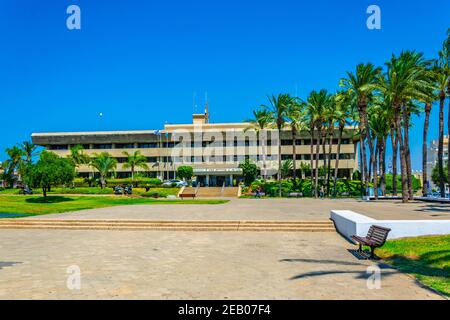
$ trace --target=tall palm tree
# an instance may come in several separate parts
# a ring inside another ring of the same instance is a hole
[[[280,94],[277,96],[271,95],[273,96],[268,97],[269,101],[269,106],[262,106],[268,108],[271,112],[273,119],[273,121],[276,126],[278,133],[278,175],[277,175],[279,187],[279,196],[281,197],[282,193],[281,192],[281,134],[284,127],[287,121],[287,113],[292,104],[293,104],[294,100],[289,94]]]
[[[402,190],[402,201],[407,202],[412,196],[412,191],[411,187],[412,183],[409,146],[409,134],[410,118],[413,108],[413,101],[418,100],[423,101],[426,97],[427,93],[432,84],[428,70],[429,62],[423,58],[423,54],[413,51],[403,51],[399,56],[393,55],[390,60],[386,62],[387,70],[384,76],[380,78],[380,90],[384,96],[388,96],[391,102],[391,107],[393,119],[393,126],[400,149],[400,155]]]
[[[446,96],[446,91],[448,83],[448,76],[445,72],[445,70],[443,67],[443,63],[442,61],[439,63],[437,63],[434,69],[436,73],[437,95],[439,99],[439,115],[438,154],[438,161],[439,183],[440,193],[441,197],[445,197],[445,192],[444,169],[443,156],[444,134],[444,107]]]
[[[325,116],[325,112],[330,103],[331,103],[332,97],[324,88],[318,92],[313,90],[309,95],[307,99],[306,104],[307,120],[310,126],[311,136],[311,140],[310,144],[311,150],[311,168],[314,168],[314,194],[317,199],[318,196],[319,165],[319,155],[320,153],[321,137],[323,146],[323,141],[326,137],[326,134],[324,130]],[[314,155],[313,151],[314,135],[315,130],[317,132],[316,145],[316,151]],[[313,160],[315,154],[315,164],[314,164]]]
[[[90,163],[91,166],[99,172],[101,188],[105,188],[106,184],[106,178],[110,173],[115,172],[117,165],[117,160],[110,155],[110,154],[106,152],[103,152],[99,154],[94,154],[94,157]]]
[[[370,160],[372,164],[372,168],[375,164],[375,159],[374,148],[370,134],[370,131],[367,126],[368,121],[367,108],[368,102],[374,90],[377,89],[378,83],[378,76],[381,72],[381,68],[374,66],[371,62],[366,64],[361,64],[357,65],[355,73],[347,72],[347,78],[341,79],[340,84],[341,87],[353,94],[357,102],[357,106],[360,120],[359,127],[362,136],[362,140],[367,139],[369,150],[371,156]],[[361,153],[365,159],[365,152],[364,143],[360,143]],[[367,162],[363,159],[362,165],[363,171],[366,171]],[[369,185],[369,181],[366,174],[365,181],[365,188],[368,189]],[[374,189],[377,190],[377,179],[374,179]],[[378,197],[377,192],[375,192],[375,199]]]
[[[258,140],[260,141],[262,154],[263,172],[263,179],[266,180],[267,176],[266,150],[265,141],[268,136],[264,134],[261,139],[261,133],[266,133],[267,129],[271,127],[272,116],[271,112],[267,108],[263,108],[258,110],[253,111],[253,118],[244,121],[250,123],[250,126],[244,129],[244,132],[251,130],[255,130],[257,135]]]
[[[427,137],[429,125],[429,120],[432,107],[432,103],[430,102],[426,102],[424,110],[425,114],[424,126],[423,131],[423,136],[422,153],[423,151],[422,166],[423,184],[422,188],[423,196],[427,196],[428,191],[428,187],[427,164],[427,153],[428,149],[427,142]]]
[[[34,143],[28,141],[24,141],[20,146],[23,152],[23,156],[25,157],[25,161],[27,164],[31,164],[32,162],[32,158],[37,155],[36,148],[37,150],[37,146],[33,144]]]
[[[134,175],[136,168],[141,168],[145,170],[148,170],[149,168],[147,164],[147,158],[141,154],[142,153],[138,150],[137,150],[130,154],[129,152],[125,151],[123,153],[127,158],[126,162],[121,166],[125,169],[126,169],[130,168],[131,172],[132,181],[134,181]]]
[[[375,166],[373,169],[374,175],[373,173],[374,179],[380,178],[380,186],[383,197],[386,193],[385,186],[386,186],[385,169],[385,159],[386,143],[387,137],[389,133],[390,127],[390,107],[391,107],[389,99],[381,99],[376,102],[372,108],[369,113],[369,124],[373,137],[376,141],[376,151],[375,155],[378,160],[378,164],[375,160]],[[380,171],[378,175],[378,173],[377,167]]]
[[[336,113],[335,115],[338,126],[338,137],[335,163],[333,185],[333,196],[336,197],[337,189],[336,185],[337,185],[338,172],[340,156],[342,139],[345,127],[351,120],[353,115],[353,101],[352,97],[348,92],[344,91],[340,91],[335,94]]]
[[[293,156],[293,175],[294,185],[296,182],[296,174],[297,168],[296,163],[297,159],[296,152],[296,140],[298,132],[304,129],[306,125],[304,107],[305,109],[306,104],[298,99],[295,100],[290,107],[287,113],[289,120],[289,126],[291,130],[293,143],[293,150],[292,148]]]

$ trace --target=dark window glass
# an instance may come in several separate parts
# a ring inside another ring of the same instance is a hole
[[[158,146],[159,145],[155,142],[152,142],[148,143],[140,143],[138,144],[138,148],[157,148]]]
[[[50,145],[49,149],[52,150],[66,150],[68,149],[68,145]]]
[[[112,144],[94,144],[93,147],[93,149],[112,149]]]
[[[134,143],[118,143],[120,144],[115,144],[115,148],[118,149],[131,149],[135,147]]]

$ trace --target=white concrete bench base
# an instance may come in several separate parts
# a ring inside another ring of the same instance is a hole
[[[388,236],[388,239],[393,239],[407,237],[412,237],[428,235],[437,235],[450,234],[450,220],[378,220],[347,210],[331,210],[330,214],[330,218],[334,221],[336,229],[339,233],[351,241],[351,235],[366,236],[371,225],[377,225],[392,229]]]

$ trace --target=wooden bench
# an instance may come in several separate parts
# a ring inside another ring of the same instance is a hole
[[[359,244],[359,252],[362,253],[362,245],[369,246],[371,250],[370,260],[375,258],[374,253],[375,248],[383,246],[391,229],[379,226],[373,225],[369,228],[369,230],[366,237],[361,237],[354,235],[351,238]]]
[[[288,197],[296,197],[298,198],[303,196],[304,195],[300,192],[290,192],[288,195]]]
[[[182,193],[178,196],[183,199],[184,198],[190,198],[194,199],[196,195],[194,194],[196,193]]]

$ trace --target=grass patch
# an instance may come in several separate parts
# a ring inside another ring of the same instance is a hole
[[[45,198],[36,196],[12,196],[0,195],[0,213],[23,213],[36,215],[74,211],[122,205],[147,204],[222,204],[228,202],[228,200],[200,199],[189,200],[173,199],[158,199],[138,197],[112,196],[105,196],[101,197],[95,196],[49,196]]]
[[[113,195],[114,193],[113,188],[106,188],[102,189],[99,187],[89,187],[63,188],[57,187],[59,188],[52,188],[48,194],[71,194],[76,195],[80,194],[85,195]],[[152,187],[148,192],[155,192],[159,193],[163,195],[177,195],[180,189],[176,187],[175,188],[169,187]],[[0,191],[0,195],[20,195],[20,189],[5,189]],[[133,194],[140,195],[146,193],[145,188],[133,188]],[[37,195],[41,195],[43,190],[37,189],[33,189],[33,193]]]
[[[385,245],[376,251],[377,255],[402,271],[412,275],[420,282],[442,293],[447,296],[450,296],[450,234],[443,236],[427,236],[394,240],[387,241]]]

